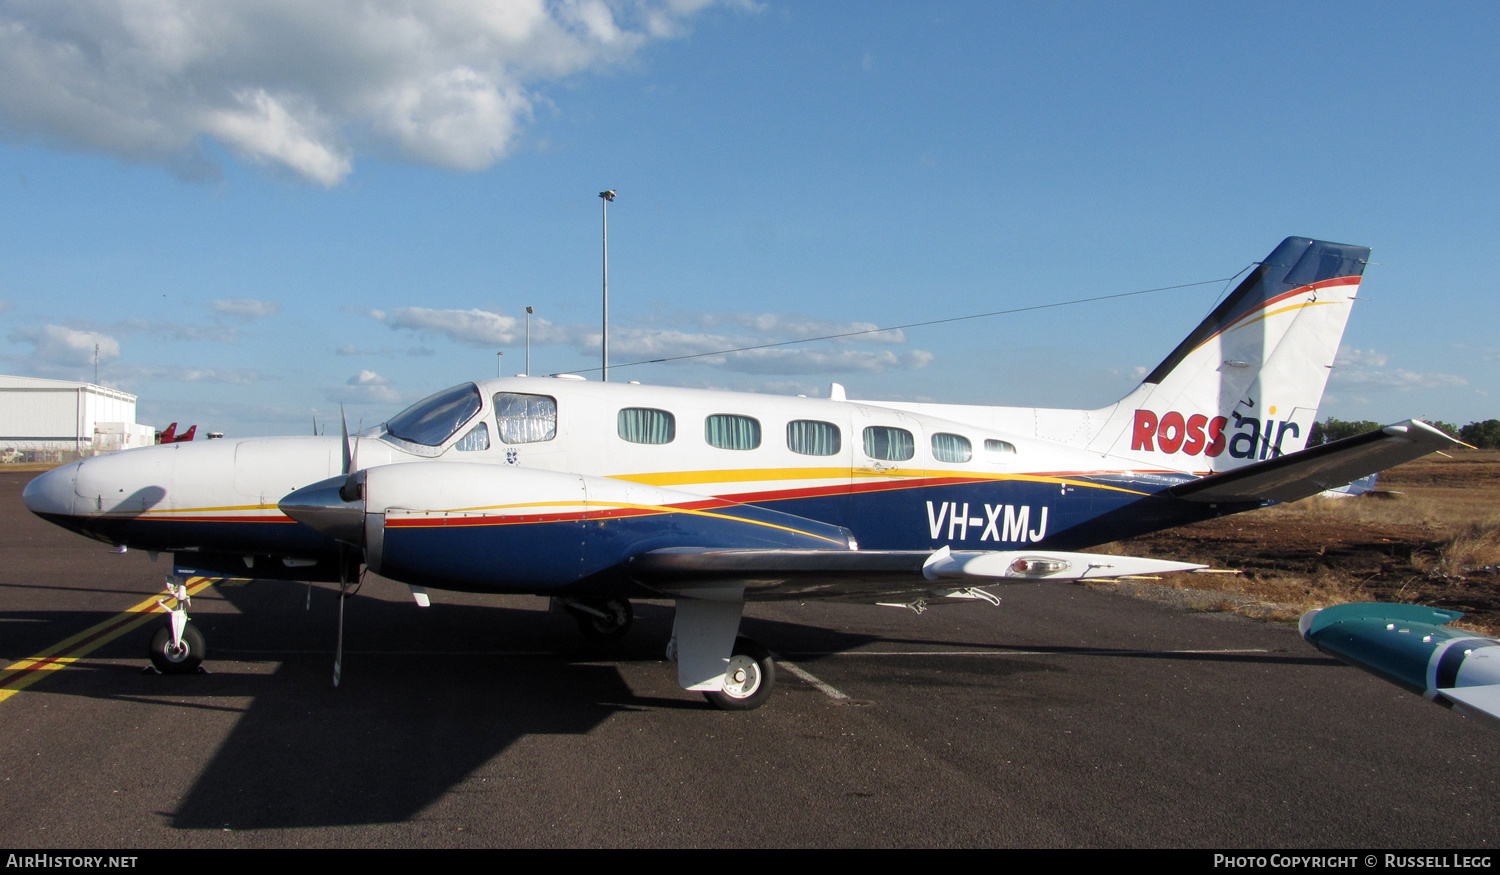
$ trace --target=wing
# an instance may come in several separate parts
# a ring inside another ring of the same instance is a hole
[[[1379,430],[1267,460],[1173,487],[1168,491],[1176,497],[1195,502],[1226,502],[1269,500],[1284,502],[1296,501],[1442,449],[1468,446],[1421,421],[1409,420]]]
[[[632,558],[627,565],[628,572],[638,584],[670,595],[691,595],[694,590],[713,588],[727,582],[744,583],[746,599],[867,599],[874,597],[928,593],[945,594],[957,589],[1011,582],[1093,579],[1200,569],[1205,565],[1135,557],[1052,551],[952,551],[946,547],[933,551],[722,549],[675,548],[652,551]]]

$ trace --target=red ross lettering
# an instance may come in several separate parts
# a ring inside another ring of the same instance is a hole
[[[1158,422],[1157,416],[1152,412],[1138,409],[1135,414],[1135,418],[1131,449],[1136,450],[1154,451],[1153,438],[1157,428]]]
[[[1206,441],[1203,430],[1208,421],[1207,417],[1201,414],[1195,414],[1187,418],[1186,423],[1187,440],[1183,447],[1183,451],[1191,455],[1196,455],[1203,451]]]
[[[1183,443],[1185,428],[1183,416],[1175,411],[1170,411],[1162,416],[1157,434],[1159,450],[1166,453],[1176,453]]]
[[[1228,422],[1227,417],[1220,416],[1212,419],[1208,425],[1208,445],[1205,451],[1205,455],[1215,457],[1221,454],[1225,448],[1226,442],[1223,431]]]

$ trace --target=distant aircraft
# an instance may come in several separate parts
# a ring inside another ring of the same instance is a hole
[[[1323,652],[1452,709],[1500,728],[1500,641],[1447,627],[1448,623],[1461,618],[1463,613],[1417,605],[1382,603],[1356,603],[1309,611],[1298,624],[1304,639]]]
[[[157,441],[158,444],[169,444],[181,442],[188,442],[193,440],[196,430],[196,425],[191,426],[188,431],[181,435],[176,435],[177,422],[173,422],[163,431],[158,434]]]
[[[125,451],[54,469],[27,485],[25,504],[43,518],[104,542],[173,554],[179,572],[348,583],[364,568],[409,585],[421,605],[428,589],[549,595],[575,614],[585,635],[623,635],[632,623],[631,598],[674,598],[677,612],[669,652],[677,661],[680,684],[728,710],[757,708],[771,694],[775,663],[764,647],[738,634],[743,603],[750,599],[927,599],[1009,581],[1071,580],[1199,568],[1189,563],[1074,552],[1119,539],[1312,495],[1456,442],[1422,422],[1408,421],[1341,441],[1303,450],[1370,251],[1362,247],[1288,237],[1125,399],[1096,411],[847,400],[837,383],[826,400],[533,377],[471,381],[434,394],[360,436],[223,440]],[[165,670],[193,670],[205,645],[180,606],[154,641],[152,661]]]

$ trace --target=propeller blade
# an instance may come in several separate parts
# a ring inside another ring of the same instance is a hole
[[[342,463],[341,474],[346,476],[350,474],[352,470],[352,463],[349,445],[349,434],[347,428],[347,420],[341,404],[340,406],[342,441]]]

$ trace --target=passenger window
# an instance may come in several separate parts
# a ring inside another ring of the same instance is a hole
[[[619,411],[617,421],[618,434],[623,439],[634,443],[649,444],[664,444],[672,442],[675,437],[675,418],[670,412],[647,408],[624,408]]]
[[[556,400],[550,396],[515,393],[497,393],[494,398],[500,441],[505,444],[518,444],[553,440],[556,436],[557,416]]]
[[[871,426],[864,429],[864,448],[866,455],[873,459],[891,461],[904,461],[913,458],[915,451],[914,437],[908,430],[886,426]]]
[[[984,444],[986,453],[992,456],[1004,456],[1015,455],[1017,451],[1015,446],[1011,443],[1006,441],[993,439],[986,439]]]
[[[790,450],[796,453],[815,456],[830,456],[838,454],[841,449],[841,432],[836,424],[820,421],[798,420],[787,423],[787,445]]]
[[[932,437],[932,450],[934,458],[938,461],[952,463],[962,463],[970,461],[972,457],[972,445],[969,439],[960,435],[948,433],[935,433]]]
[[[751,417],[727,414],[718,414],[707,417],[705,424],[705,440],[713,447],[735,450],[753,450],[761,445],[761,427],[759,421]]]
[[[475,451],[488,450],[490,445],[487,424],[481,421],[468,432],[455,446],[458,451]]]

